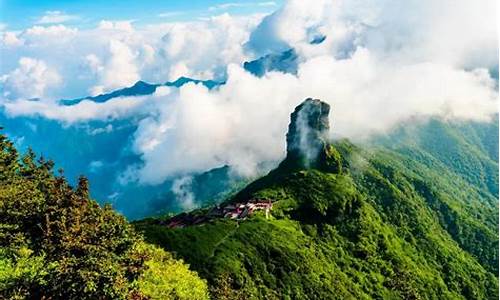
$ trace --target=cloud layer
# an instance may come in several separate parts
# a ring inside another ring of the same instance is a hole
[[[63,60],[74,66],[79,60],[81,74],[73,76],[84,83],[71,88],[84,88],[95,94],[131,84],[139,78],[161,83],[182,75],[203,78],[224,78],[228,82],[219,88],[210,90],[200,84],[189,83],[178,89],[161,89],[151,96],[120,98],[101,104],[85,101],[73,107],[62,107],[52,101],[27,101],[22,98],[44,95],[48,88],[62,83],[56,80],[39,82],[51,76],[30,76],[27,67],[40,69],[36,75],[53,71],[69,82],[68,71],[49,55],[20,63],[3,76],[5,102],[4,106],[11,115],[36,114],[70,123],[99,119],[117,119],[140,115],[141,119],[132,141],[134,151],[141,156],[143,163],[130,167],[126,178],[156,185],[171,176],[186,175],[224,165],[231,165],[236,172],[245,175],[255,174],[262,162],[279,161],[285,154],[285,137],[290,111],[306,97],[320,98],[332,105],[333,135],[358,139],[385,131],[402,121],[412,117],[438,116],[450,119],[488,120],[497,110],[498,99],[497,84],[490,76],[489,70],[498,68],[495,1],[486,0],[480,4],[467,1],[419,1],[373,0],[315,1],[314,6],[304,1],[291,0],[274,13],[262,19],[258,17],[235,18],[226,14],[206,21],[158,25],[136,30],[131,23],[102,22],[98,29],[83,31],[69,29],[60,34],[68,38],[53,40],[47,32],[62,29],[47,27],[43,30],[27,30],[14,36],[4,34],[3,42],[27,57],[35,56],[29,48],[42,49],[47,42],[56,54],[72,45],[77,56]],[[299,55],[299,67],[296,75],[271,72],[258,79],[240,67],[244,60],[293,47]],[[39,83],[34,90],[24,92],[19,88],[30,82]],[[312,40],[325,36],[325,42],[311,45]],[[34,39],[33,31],[46,36],[43,40]],[[85,40],[92,41],[91,45],[84,45]]]
[[[74,98],[101,92],[107,92],[133,84],[139,79],[152,82],[163,82],[175,80],[180,76],[188,76],[203,79],[221,78],[225,76],[225,66],[230,63],[239,63],[249,58],[243,51],[243,44],[248,38],[249,32],[260,20],[261,16],[233,17],[226,13],[203,20],[181,23],[165,23],[135,27],[133,21],[100,21],[95,28],[83,29],[62,24],[36,25],[21,31],[0,31],[0,53],[3,58],[0,72],[0,76],[5,75],[20,67],[18,61],[24,57],[41,61],[64,78],[56,88],[42,95],[45,98]],[[2,88],[9,95],[4,97],[10,100],[15,100],[14,95],[10,90],[15,87],[5,83]]]

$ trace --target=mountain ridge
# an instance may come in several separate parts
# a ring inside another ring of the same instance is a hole
[[[228,199],[226,203],[243,203],[249,199],[272,199],[273,205],[270,219],[258,213],[238,222],[227,219],[216,219],[202,225],[182,228],[169,228],[153,219],[138,221],[133,225],[145,235],[147,240],[177,254],[189,263],[200,275],[208,280],[213,294],[220,298],[280,299],[285,298],[315,299],[376,298],[415,299],[433,298],[446,299],[496,299],[498,295],[498,201],[493,193],[485,186],[475,184],[446,161],[442,148],[422,149],[420,155],[397,148],[357,146],[346,140],[331,142],[325,148],[337,154],[323,159],[341,164],[341,168],[326,170],[315,166],[292,163],[287,159],[267,175],[255,181]],[[461,143],[456,143],[457,148],[467,156],[474,155]],[[451,128],[447,132],[460,136],[463,132]],[[192,214],[203,215],[208,210],[197,210]]]
[[[201,84],[210,89],[214,88],[225,83],[212,80],[199,80],[182,76],[177,79],[178,80],[166,82],[162,84],[151,84],[141,80],[137,81],[134,85],[113,91],[109,93],[93,96],[68,100],[60,100],[59,102],[64,105],[69,106],[78,104],[82,101],[87,100],[92,101],[98,103],[102,103],[114,98],[130,96],[140,96],[153,94],[159,86],[175,87],[179,88],[185,84],[190,83]]]

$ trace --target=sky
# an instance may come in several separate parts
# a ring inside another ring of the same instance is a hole
[[[170,0],[144,0],[140,1],[128,0],[84,1],[25,0],[0,0],[0,21],[11,30],[21,30],[34,24],[52,24],[61,23],[70,24],[82,28],[90,28],[102,20],[133,20],[138,24],[148,24],[169,21],[186,21],[205,18],[225,12],[237,15],[246,15],[256,13],[270,13],[283,3],[283,0],[267,1],[230,0],[230,2],[222,0],[192,0],[188,1]]]
[[[106,6],[95,0],[87,6],[80,1],[72,1],[67,4],[43,1],[3,1],[0,40],[0,105],[10,117],[26,116],[46,118],[72,126],[96,120],[122,120],[133,117],[138,118],[137,129],[129,139],[134,152],[141,157],[141,163],[128,166],[121,178],[156,185],[169,177],[200,172],[229,164],[240,174],[253,175],[262,162],[279,161],[285,154],[284,140],[291,110],[304,99],[310,97],[322,99],[332,106],[331,122],[333,135],[357,139],[386,132],[403,121],[433,117],[455,120],[489,121],[498,111],[498,76],[492,76],[494,69],[498,73],[497,4],[495,0],[474,1],[466,0],[318,0],[314,1],[289,0],[248,2],[164,1],[162,6],[148,1],[106,1]],[[62,106],[57,100],[96,95],[132,85],[139,80],[158,83],[174,80],[181,76],[227,81],[221,88],[210,90],[199,84],[188,84],[178,89],[163,87],[150,96],[118,98],[102,103],[84,101],[74,106]],[[243,63],[272,53],[278,53],[294,48],[298,56],[297,74],[273,72],[257,77],[244,70]],[[318,35],[327,37],[320,45],[310,43]]]

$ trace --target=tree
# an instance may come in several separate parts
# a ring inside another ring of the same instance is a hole
[[[141,236],[136,233],[128,222],[108,205],[101,207],[89,197],[89,183],[87,178],[81,176],[75,189],[63,177],[52,174],[53,162],[37,157],[31,149],[20,159],[17,151],[9,140],[0,134],[0,295],[14,299],[39,298],[68,299],[160,299],[156,295],[168,295],[178,299],[206,299],[208,294],[205,282],[180,261],[175,260],[169,253],[145,244]],[[187,298],[190,291],[196,291],[197,298]]]

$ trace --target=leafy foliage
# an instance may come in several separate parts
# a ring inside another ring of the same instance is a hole
[[[101,207],[94,201],[89,198],[89,184],[87,178],[81,177],[76,188],[72,188],[67,182],[63,175],[54,176],[52,172],[53,163],[42,158],[37,159],[33,151],[28,151],[21,159],[11,142],[0,134],[0,295],[6,298],[20,299],[31,298],[82,299],[165,299],[164,295],[178,299],[193,299],[185,293],[188,289],[199,299],[207,299],[207,290],[205,282],[200,279],[181,262],[173,259],[170,254],[154,247],[146,245],[124,218],[113,211],[110,206]]]

